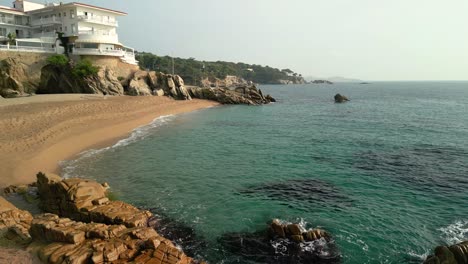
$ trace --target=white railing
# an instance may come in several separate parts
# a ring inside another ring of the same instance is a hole
[[[31,25],[34,26],[39,26],[47,24],[58,24],[62,23],[61,19],[55,18],[57,17],[53,17],[51,18],[43,18],[35,20],[32,20]]]
[[[0,23],[5,24],[20,26],[28,26],[28,24],[26,23],[20,23],[14,20],[15,19],[4,18],[6,17],[1,17],[0,19]]]
[[[98,16],[92,16],[94,17],[83,15],[79,15],[81,16],[76,17],[80,20],[87,22],[96,23],[113,26],[118,27],[118,21],[114,20],[110,20],[106,17]]]
[[[53,32],[48,32],[38,33],[34,33],[32,34],[33,38],[56,38],[57,36],[56,32],[55,31]]]
[[[96,31],[79,31],[78,34],[81,35],[90,35],[107,36],[118,36],[116,35],[118,34],[114,33],[108,31],[98,30]]]
[[[55,48],[37,47],[22,46],[10,45],[0,45],[0,50],[16,51],[29,52],[51,53],[56,53],[56,52]]]
[[[120,50],[104,50],[100,49],[84,48],[74,48],[73,50],[73,54],[80,55],[98,55],[115,56],[120,57],[124,56],[124,51]]]

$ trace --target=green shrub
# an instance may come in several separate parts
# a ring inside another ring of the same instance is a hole
[[[93,65],[91,61],[87,59],[82,59],[84,60],[79,61],[72,70],[72,73],[75,77],[82,78],[90,76],[96,76],[99,70],[99,67]]]
[[[54,55],[47,58],[47,62],[52,65],[60,67],[62,67],[68,64],[69,60],[68,59],[65,55],[59,54],[58,55]]]

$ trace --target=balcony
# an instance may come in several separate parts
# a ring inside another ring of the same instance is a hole
[[[106,43],[112,43],[117,44],[118,42],[118,36],[116,33],[112,33],[108,31],[104,31],[98,30],[96,31],[79,31],[78,34],[78,40],[81,40],[85,42]]]
[[[28,27],[30,26],[26,23],[20,23],[16,21],[12,18],[0,17],[0,24],[12,25],[15,26],[24,27]]]
[[[80,15],[82,16],[77,16],[78,20],[85,22],[98,24],[116,27],[118,27],[118,22],[115,20],[109,20],[108,17],[96,16],[92,16]]]
[[[41,26],[50,25],[60,24],[61,26],[62,22],[61,19],[54,17],[50,17],[52,18],[43,18],[35,20],[33,20],[31,24],[33,27],[37,27]]]

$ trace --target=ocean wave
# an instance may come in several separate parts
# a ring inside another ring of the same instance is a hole
[[[111,146],[99,149],[93,149],[87,150],[78,154],[78,158],[73,160],[68,160],[62,161],[58,164],[61,168],[63,178],[69,178],[73,175],[75,177],[74,173],[76,169],[78,164],[84,160],[106,151],[130,145],[130,144],[143,139],[147,136],[150,135],[153,130],[166,124],[174,119],[175,115],[164,115],[166,116],[161,116],[155,119],[150,123],[146,125],[134,129],[128,137],[118,141],[118,142]]]
[[[461,243],[462,242],[468,240],[468,220],[465,220],[461,221],[457,221],[449,226],[438,229],[438,230],[442,232],[442,237],[449,245]]]

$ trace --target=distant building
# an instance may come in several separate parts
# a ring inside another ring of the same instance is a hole
[[[59,53],[63,52],[63,48],[59,46],[58,37],[59,33],[68,40],[67,48],[70,53],[77,55],[96,55],[120,57],[125,63],[136,64],[134,49],[127,47],[120,43],[117,32],[118,24],[117,17],[128,15],[123,12],[76,2],[41,4],[21,0],[17,0],[13,2],[13,8],[0,6],[0,42],[4,44],[0,46],[1,49],[41,52],[54,52]],[[16,36],[14,45],[10,43],[9,33]]]

